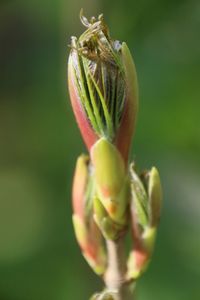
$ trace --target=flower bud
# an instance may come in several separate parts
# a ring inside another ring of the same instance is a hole
[[[97,20],[93,17],[90,22],[86,18],[81,15],[82,24],[88,28],[79,38],[72,37],[71,48],[68,65],[68,74],[69,90],[72,106],[77,122],[86,145],[89,150],[92,146],[99,138],[104,137],[117,146],[122,155],[123,159],[127,164],[129,150],[134,129],[137,111],[138,101],[138,95],[137,78],[134,64],[127,45],[111,39],[108,29],[101,14]]]

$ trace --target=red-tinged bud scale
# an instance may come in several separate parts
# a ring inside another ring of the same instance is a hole
[[[89,158],[85,155],[81,155],[77,161],[74,178],[73,185],[72,197],[73,205],[73,222],[77,240],[82,250],[84,256],[93,269],[96,273],[101,274],[104,270],[106,262],[106,259],[104,251],[104,247],[102,241],[102,235],[93,218],[92,212],[93,188],[93,181],[90,175]]]

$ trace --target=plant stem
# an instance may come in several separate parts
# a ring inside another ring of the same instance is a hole
[[[133,296],[129,288],[129,287],[125,281],[126,269],[127,269],[126,264],[124,249],[124,239],[123,237],[115,241],[111,240],[106,241],[107,245],[108,261],[108,265],[107,270],[104,277],[104,280],[108,291],[113,292],[113,294],[116,294],[115,299],[116,300],[134,300]]]

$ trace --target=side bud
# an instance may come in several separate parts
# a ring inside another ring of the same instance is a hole
[[[106,260],[103,242],[101,233],[99,229],[93,219],[92,205],[93,191],[93,181],[90,175],[89,170],[89,157],[83,155],[78,158],[76,166],[73,187],[73,192],[72,196],[73,200],[73,223],[77,240],[79,244],[82,251],[83,255],[89,264],[97,274],[103,274],[106,264]]]
[[[132,231],[133,241],[134,239],[133,249],[130,254],[128,264],[128,278],[131,278],[135,279],[141,275],[146,269],[150,261],[153,251],[155,242],[156,234],[160,216],[161,208],[161,203],[162,197],[161,186],[159,174],[156,168],[154,166],[149,172],[145,172],[141,177],[136,173],[134,165],[135,164],[131,164],[130,172],[131,182],[131,206],[130,204],[132,222],[131,220]]]

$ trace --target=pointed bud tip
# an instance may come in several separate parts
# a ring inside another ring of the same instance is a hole
[[[151,170],[149,173],[148,196],[149,194],[150,208],[151,222],[151,226],[157,226],[159,222],[161,212],[162,200],[162,190],[160,178],[158,170],[154,167],[153,166]]]

